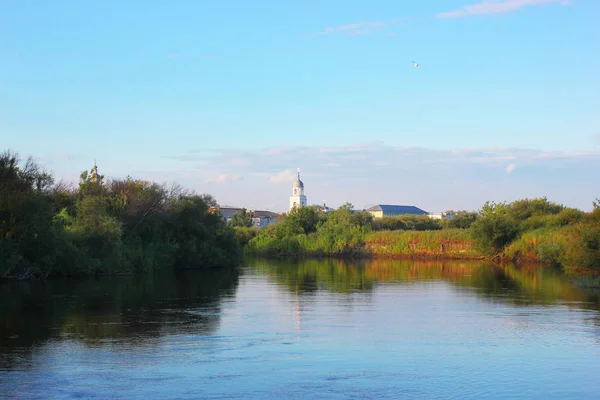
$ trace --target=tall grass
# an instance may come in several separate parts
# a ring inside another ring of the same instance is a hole
[[[474,248],[474,243],[470,236],[470,232],[462,229],[445,229],[447,230],[423,231],[389,231],[373,232],[366,235],[365,242],[365,253],[373,256],[385,258],[394,258],[409,257],[467,259],[481,259],[485,257]]]
[[[508,259],[518,262],[538,262],[558,265],[563,264],[567,261],[569,252],[572,251],[573,240],[575,239],[573,230],[567,226],[560,228],[542,228],[524,232],[520,237],[511,243],[504,249],[503,256]]]

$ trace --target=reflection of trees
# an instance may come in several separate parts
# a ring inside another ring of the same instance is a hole
[[[498,266],[475,261],[444,261],[382,260],[361,261],[348,263],[340,260],[312,260],[296,262],[280,262],[257,260],[251,263],[252,269],[258,273],[267,275],[294,293],[305,293],[322,289],[333,292],[371,291],[375,283],[403,283],[436,280],[443,280],[457,286],[472,289],[477,294],[489,300],[500,301],[517,305],[571,303],[583,308],[600,309],[599,293],[587,292],[575,289],[560,272],[552,268],[535,266],[530,267]]]
[[[333,259],[324,260],[307,260],[296,262],[289,261],[253,260],[249,264],[252,270],[262,275],[266,275],[274,279],[293,293],[297,294],[314,292],[321,289],[336,293],[347,293],[361,291],[372,291],[373,281],[366,273],[365,269],[356,262],[349,264],[344,261]]]
[[[0,367],[20,352],[28,353],[32,346],[54,338],[66,336],[80,340],[89,345],[108,339],[147,341],[171,333],[211,333],[217,329],[220,319],[220,298],[234,294],[237,287],[239,271],[228,269],[210,271],[168,271],[137,277],[117,277],[80,280],[67,280],[40,282],[13,283],[0,286]]]

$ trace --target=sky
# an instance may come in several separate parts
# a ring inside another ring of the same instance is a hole
[[[101,2],[0,0],[0,150],[9,149],[38,160],[60,179],[76,182],[81,171],[91,169],[95,160],[106,178],[132,177],[160,182],[177,182],[200,193],[210,193],[223,205],[286,211],[298,167],[310,205],[325,202],[334,208],[348,201],[358,208],[379,204],[414,205],[432,213],[450,209],[477,210],[486,201],[512,201],[519,198],[547,196],[551,200],[588,211],[600,193],[597,176],[600,169],[600,24],[600,3],[596,0],[449,0],[407,1],[388,0],[220,1],[105,0]]]

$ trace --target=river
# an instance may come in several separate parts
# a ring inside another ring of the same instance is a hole
[[[238,399],[509,399],[581,399],[600,398],[600,298],[597,292],[576,290],[557,272],[549,268],[497,267],[480,263],[454,262],[373,261],[349,264],[339,261],[307,261],[303,262],[251,260],[238,270],[162,272],[150,275],[39,282],[3,283],[0,288],[0,398],[15,399]]]

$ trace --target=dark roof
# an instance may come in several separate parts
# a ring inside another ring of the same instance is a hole
[[[383,211],[384,213],[403,214],[428,214],[427,212],[414,206],[396,205],[376,205],[366,210],[369,211]]]
[[[268,218],[275,218],[279,215],[276,213],[268,211],[257,210],[253,211],[253,217]]]

